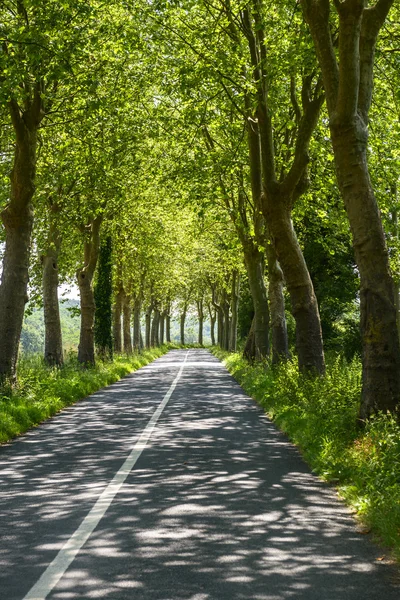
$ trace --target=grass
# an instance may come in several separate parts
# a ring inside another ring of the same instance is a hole
[[[269,416],[300,449],[305,459],[314,471],[324,479],[335,484],[346,503],[352,507],[367,530],[371,530],[396,560],[400,562],[400,428],[399,421],[391,414],[380,414],[372,418],[361,429],[357,424],[357,413],[360,400],[361,384],[361,367],[359,359],[349,363],[339,358],[328,357],[326,377],[311,378],[300,374],[294,361],[272,369],[265,364],[250,365],[238,354],[229,354],[213,347],[214,354],[224,361],[229,370],[245,391],[261,405]]]
[[[170,349],[172,345],[165,345],[159,348],[153,348],[131,356],[117,355],[112,362],[97,361],[95,367],[84,369],[79,365],[75,354],[70,354],[62,368],[53,368],[46,366],[42,358],[36,355],[21,358],[18,365],[18,386],[11,391],[0,393],[0,443],[4,443],[19,435],[53,415],[65,407],[118,380],[161,356]]]

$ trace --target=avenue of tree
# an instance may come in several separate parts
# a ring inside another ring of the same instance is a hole
[[[92,365],[98,356],[104,359],[170,341],[172,316],[180,319],[181,343],[185,343],[185,322],[190,311],[197,314],[199,344],[203,344],[204,321],[210,321],[212,343],[234,351],[240,337],[247,360],[277,363],[296,355],[300,370],[318,378],[325,375],[324,349],[362,357],[362,395],[359,416],[364,419],[378,410],[394,412],[400,406],[399,285],[400,70],[398,5],[392,0],[157,0],[153,1],[11,0],[0,3],[0,183],[2,262],[0,293],[0,379],[15,382],[22,325],[26,306],[44,308],[45,336],[44,360],[50,365],[62,366],[63,352],[59,305],[59,285],[73,283],[79,288],[81,325],[78,359],[82,365]]]

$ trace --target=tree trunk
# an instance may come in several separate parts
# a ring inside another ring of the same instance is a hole
[[[21,115],[19,107],[12,100],[10,104],[12,120],[16,134],[14,161],[10,177],[11,186],[10,193],[10,201],[0,215],[5,229],[5,247],[0,289],[0,380],[7,380],[14,381],[16,376],[16,366],[25,306],[28,299],[27,293],[31,238],[33,222],[33,208],[31,202],[34,192],[34,184],[36,169],[36,158],[37,130],[40,120],[39,115],[33,114],[33,108]]]
[[[284,285],[284,280],[282,270],[277,259],[276,252],[272,245],[268,243],[266,250],[268,265],[268,274],[269,280],[268,295],[271,319],[272,347],[272,363],[276,364],[289,358],[289,353],[287,329],[285,310],[285,303],[283,291]]]
[[[51,222],[50,226],[47,252],[42,258],[43,269],[42,282],[44,315],[45,337],[44,359],[46,363],[51,366],[61,366],[63,363],[63,351],[62,336],[58,295],[58,257],[61,245],[61,239],[55,223]]]
[[[224,350],[229,351],[230,324],[230,306],[226,290],[223,290],[221,300],[221,305],[223,313],[223,333],[222,346]]]
[[[140,324],[141,318],[141,307],[142,303],[140,294],[135,299],[134,306],[133,329],[133,344],[135,351],[139,352],[141,348],[141,340],[140,342],[141,328]]]
[[[198,314],[198,344],[203,347],[203,333],[204,313],[203,304],[203,300],[202,298],[196,301]]]
[[[125,293],[123,297],[123,339],[124,353],[128,355],[132,355],[132,347],[131,324],[132,315],[131,304],[131,299],[129,295]]]
[[[363,420],[377,410],[394,410],[400,399],[400,353],[396,310],[394,300],[395,291],[389,265],[387,249],[379,212],[369,176],[367,164],[367,135],[355,118],[353,123],[336,123],[331,125],[331,135],[334,152],[338,184],[343,198],[351,229],[355,256],[360,275],[360,296],[361,330],[363,349],[363,389],[360,416]]]
[[[255,342],[254,327],[255,321],[254,316],[253,318],[251,326],[245,345],[243,353],[243,357],[250,362],[254,362],[256,353]]]
[[[231,303],[231,308],[232,316],[231,320],[230,333],[229,348],[231,352],[236,352],[237,346],[237,330],[238,316],[239,302],[240,280],[240,275],[238,271],[234,269],[232,276]]]
[[[171,306],[170,302],[168,302],[166,312],[166,342],[169,343],[171,342],[171,313],[170,315],[171,310]]]
[[[398,268],[395,274],[394,285],[395,302],[396,316],[397,329],[399,338],[400,340],[400,273]],[[393,198],[395,207],[391,212],[392,219],[393,225],[393,234],[396,240],[399,241],[399,232],[398,213],[397,209],[398,203],[398,199],[397,184],[395,184],[392,189]]]
[[[270,349],[269,340],[269,327],[270,319],[267,295],[264,279],[264,257],[261,251],[256,247],[246,248],[244,256],[248,277],[250,290],[252,298],[254,311],[253,330],[251,333],[254,337],[254,359],[258,361],[269,356]]]
[[[181,314],[180,317],[180,341],[181,345],[185,345],[185,329],[186,313],[186,309],[187,311],[186,307]]]
[[[309,0],[303,0],[302,5],[305,18],[309,25],[322,73],[330,122],[330,128],[338,185],[343,198],[351,229],[355,257],[360,276],[360,296],[361,328],[363,351],[362,399],[360,409],[360,416],[363,420],[376,411],[394,411],[400,402],[400,350],[397,326],[393,279],[390,272],[387,248],[379,211],[369,175],[367,157],[368,131],[368,117],[372,99],[374,57],[377,38],[392,5],[391,1],[371,4],[358,2],[335,3],[339,22],[339,47],[337,55],[331,35],[329,7]]]
[[[121,324],[122,308],[123,290],[122,286],[120,286],[116,295],[115,300],[113,312],[113,332],[114,350],[117,354],[122,352],[122,345]]]
[[[92,283],[98,257],[100,244],[100,230],[102,217],[98,215],[90,224],[85,233],[87,237],[84,246],[85,263],[83,268],[77,271],[77,281],[80,292],[81,306],[81,319],[80,338],[78,350],[78,360],[81,364],[89,366],[95,364],[94,333],[94,326],[95,304]]]
[[[150,348],[151,344],[151,317],[153,309],[152,304],[150,304],[147,309],[145,315],[145,346],[146,348]]]
[[[222,308],[218,305],[217,312],[217,338],[218,344],[222,349],[223,347],[224,331],[224,317]]]
[[[164,310],[160,313],[159,328],[159,337],[160,345],[164,344],[165,331],[165,327],[166,311]]]
[[[214,347],[215,343],[215,329],[216,317],[216,313],[215,308],[213,311],[212,305],[209,301],[208,306],[209,313],[210,319],[210,327],[211,343]]]
[[[289,202],[285,202],[280,198],[272,199],[270,196],[264,207],[268,221],[271,238],[273,244],[281,266],[291,300],[292,312],[296,322],[296,347],[300,371],[315,371],[319,373],[324,373],[325,367],[321,327],[318,306],[309,272],[292,224]]]
[[[112,298],[113,294],[112,271],[112,240],[109,235],[100,246],[96,283],[94,289],[95,311],[94,332],[95,346],[97,354],[104,360],[106,359],[111,360],[113,356],[112,314]]]
[[[153,319],[151,327],[151,345],[152,347],[157,346],[158,348],[159,344],[159,331],[160,313],[159,309],[156,307],[154,311]]]

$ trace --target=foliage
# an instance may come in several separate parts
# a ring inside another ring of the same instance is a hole
[[[38,355],[31,355],[20,359],[18,366],[18,387],[10,393],[9,390],[4,390],[0,397],[0,443],[6,442],[53,415],[57,412],[103,387],[115,382],[129,373],[149,363],[169,350],[172,346],[164,346],[128,357],[119,355],[114,357],[114,362],[105,362],[99,361],[95,367],[84,369],[79,365],[75,354],[71,352],[62,368],[48,367]]]
[[[229,354],[214,348],[214,353],[225,362],[226,366],[248,394],[257,400],[271,418],[299,447],[306,460],[315,472],[326,480],[336,484],[342,497],[357,511],[358,516],[367,527],[372,529],[384,544],[393,549],[394,554],[400,561],[400,425],[395,416],[389,414],[379,414],[371,418],[362,429],[357,425],[356,419],[361,388],[361,366],[358,357],[351,362],[336,357],[328,356],[326,377],[313,378],[300,374],[294,361],[271,369],[264,364],[251,366],[237,354]]]

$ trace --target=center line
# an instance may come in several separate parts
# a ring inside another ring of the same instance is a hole
[[[97,500],[93,507],[76,530],[64,545],[36,583],[24,597],[23,600],[44,600],[57,584],[90,536],[102,518],[133,468],[146,446],[148,441],[182,374],[189,352],[188,351],[176,377],[134,446],[126,460]]]

